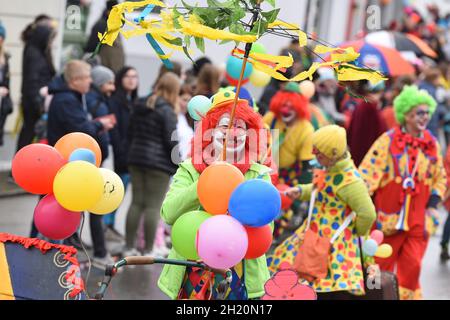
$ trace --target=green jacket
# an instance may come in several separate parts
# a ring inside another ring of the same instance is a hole
[[[167,224],[172,225],[181,215],[200,208],[200,204],[197,193],[197,187],[198,179],[200,175],[191,163],[191,159],[188,159],[180,164],[178,169],[174,177],[161,209],[161,216]],[[256,259],[249,260],[245,260],[245,282],[249,299],[260,297],[264,295],[264,285],[270,277],[265,255]],[[172,299],[176,299],[184,278],[186,266],[165,265],[158,281],[159,288]],[[254,163],[246,173],[245,180],[254,179],[260,177],[270,182],[269,168],[260,164]],[[168,259],[186,260],[187,259],[180,255],[172,248]]]

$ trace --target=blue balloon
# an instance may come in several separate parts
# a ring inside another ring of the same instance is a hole
[[[241,71],[243,62],[244,61],[234,56],[230,56],[227,61],[226,68],[227,74],[232,78],[236,80],[238,80],[240,76]],[[253,70],[253,67],[251,63],[247,63],[245,68],[243,80],[249,78]]]
[[[253,107],[254,101],[253,103],[253,98],[250,93],[246,88],[242,87],[240,88],[239,97],[240,99],[244,99],[248,101],[250,107]],[[233,92],[236,92],[237,88],[235,87],[234,86]]]
[[[261,179],[253,179],[244,182],[237,187],[233,192],[230,198],[229,205],[229,211],[230,215],[239,221],[244,225],[252,227],[260,227],[266,225],[274,220],[279,214],[281,210],[281,199],[279,191],[269,182]]]
[[[373,239],[369,239],[363,242],[362,248],[363,252],[368,256],[374,256],[378,248],[378,246],[377,242]]]
[[[86,161],[96,165],[96,158],[94,152],[89,149],[83,148],[78,148],[71,153],[69,158],[69,162],[82,160],[80,161]]]
[[[189,114],[192,118],[193,119],[197,121],[200,121],[203,116],[208,112],[212,105],[212,104],[211,100],[207,97],[202,95],[199,95],[192,97],[188,103],[187,107]]]

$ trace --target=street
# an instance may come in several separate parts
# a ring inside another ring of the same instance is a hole
[[[162,267],[154,264],[153,266],[138,266],[130,268],[125,268],[114,278],[104,299],[168,299],[159,289],[156,284]],[[442,231],[442,226],[446,213],[441,211],[441,225],[437,234],[431,238],[423,263],[421,282],[424,298],[428,299],[445,300],[450,299],[450,263],[441,264],[439,260],[440,248],[439,243]],[[0,232],[4,232],[28,237],[33,212],[38,200],[38,196],[30,195],[18,195],[6,197],[0,197]],[[124,234],[126,213],[131,199],[131,188],[129,188],[118,212],[116,222],[118,231]],[[102,278],[102,271],[92,267],[90,274],[87,289],[90,296],[94,295]],[[13,151],[11,138],[9,136],[6,146],[0,148],[0,160],[3,170],[8,167],[8,163]],[[87,214],[82,233],[82,237],[86,244],[91,244],[88,215]],[[78,258],[80,262],[86,261],[86,256],[80,252]],[[111,163],[107,162],[105,167],[110,167]],[[108,248],[114,249],[111,243]],[[87,270],[83,270],[85,278]]]

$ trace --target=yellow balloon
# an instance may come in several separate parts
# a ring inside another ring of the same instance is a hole
[[[53,184],[53,189],[55,197],[59,204],[69,211],[84,211],[92,207],[101,199],[103,191],[103,179],[99,169],[94,165],[85,161],[74,161],[68,163],[60,169],[55,177]]]
[[[392,247],[388,244],[381,244],[378,248],[375,254],[376,257],[383,258],[387,258],[391,256],[393,252],[393,251]]]
[[[263,87],[269,84],[269,83],[271,79],[270,75],[267,74],[261,71],[254,69],[253,70],[249,78],[250,83],[251,83],[256,87]]]
[[[313,97],[315,93],[315,86],[313,82],[309,80],[304,80],[306,81],[302,81],[299,85],[300,91],[302,95],[309,99]]]
[[[104,181],[103,188],[103,194],[99,202],[94,206],[88,210],[89,212],[101,215],[107,214],[112,212],[118,208],[123,200],[125,191],[123,183],[120,177],[114,172],[108,169],[100,168],[100,171]]]

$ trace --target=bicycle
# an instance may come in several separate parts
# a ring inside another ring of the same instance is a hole
[[[232,281],[232,273],[230,269],[218,269],[212,268],[203,263],[162,258],[155,258],[148,256],[132,256],[123,258],[114,264],[106,266],[105,273],[101,282],[98,290],[94,297],[94,300],[102,300],[109,285],[112,279],[117,273],[119,269],[125,266],[136,265],[168,264],[175,265],[200,268],[216,274],[220,274],[225,278],[219,283],[217,291],[218,291],[217,299],[223,301]]]

